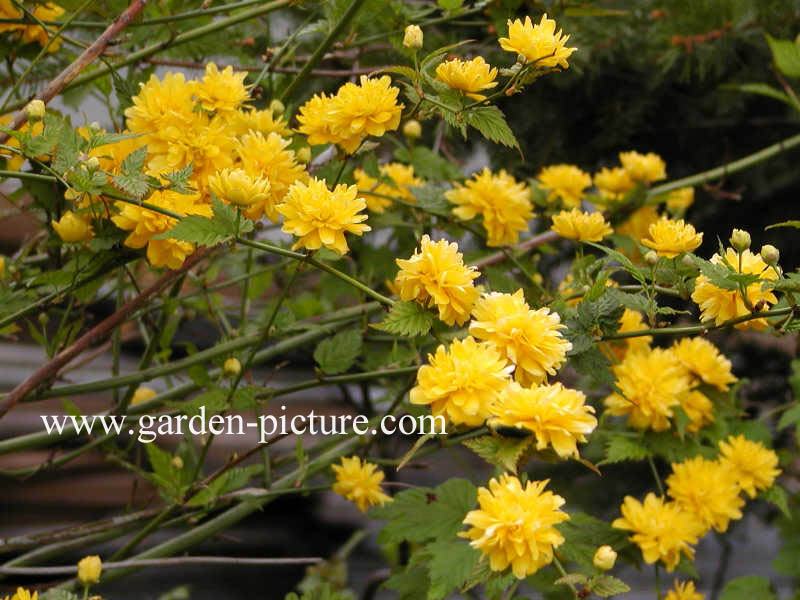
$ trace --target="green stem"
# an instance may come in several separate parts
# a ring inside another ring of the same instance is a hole
[[[655,480],[659,493],[662,497],[664,494],[664,490],[662,482],[655,465],[654,458],[650,455],[648,455],[648,463]]]

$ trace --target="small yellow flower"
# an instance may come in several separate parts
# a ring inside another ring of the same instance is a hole
[[[241,137],[251,131],[267,136],[271,133],[275,133],[283,137],[291,137],[292,131],[285,120],[279,117],[271,108],[261,110],[251,109],[241,109],[227,116],[231,133],[237,137]]]
[[[144,386],[140,386],[135,391],[130,402],[131,406],[145,402],[157,396],[157,392],[151,388]]]
[[[38,121],[44,118],[46,111],[46,107],[43,101],[38,99],[33,99],[25,106],[25,111],[27,118],[31,121]]]
[[[604,167],[599,172],[594,175],[593,182],[597,188],[601,198],[613,202],[618,202],[629,192],[634,188],[635,184],[627,170],[621,167],[608,168]]]
[[[297,249],[303,247],[309,250],[316,250],[323,246],[341,255],[346,254],[349,250],[344,233],[351,233],[359,236],[372,229],[363,223],[368,217],[360,212],[367,208],[365,199],[357,196],[358,192],[357,187],[340,184],[331,192],[324,181],[313,177],[308,183],[296,182],[289,190],[283,202],[275,208],[285,219],[282,230],[299,238],[291,249]]]
[[[64,242],[71,243],[87,241],[92,239],[94,235],[93,230],[87,215],[77,215],[70,211],[66,211],[58,221],[51,221],[51,225],[59,236]]]
[[[731,384],[736,382],[737,378],[732,374],[732,365],[730,360],[720,353],[718,349],[707,339],[699,337],[684,338],[674,343],[672,349],[675,355],[692,374],[703,382],[714,387],[723,392],[728,390]]]
[[[205,75],[196,87],[196,96],[201,106],[206,110],[227,114],[231,114],[238,110],[249,98],[248,87],[244,85],[244,79],[248,76],[246,72],[233,73],[233,66],[228,66],[220,72],[215,63],[211,62],[206,66]]]
[[[411,119],[405,123],[402,129],[404,136],[410,139],[416,139],[422,136],[422,127],[419,121],[415,119]]]
[[[663,217],[650,225],[648,231],[650,237],[640,240],[643,245],[654,250],[660,255],[669,258],[673,258],[685,252],[692,252],[702,243],[703,233],[697,233],[693,226],[682,219],[676,221]]]
[[[765,490],[772,486],[774,481],[781,472],[777,467],[778,463],[778,458],[774,451],[768,449],[761,443],[746,439],[742,434],[738,436],[729,436],[727,441],[719,441],[720,461],[731,469],[739,486],[750,498],[755,498],[758,490]]]
[[[712,401],[704,394],[698,390],[692,390],[681,402],[681,407],[690,420],[685,429],[690,433],[695,433],[707,425],[713,423],[715,419],[713,411],[714,407]]]
[[[619,158],[623,168],[627,171],[631,179],[635,182],[650,183],[661,180],[666,179],[666,165],[662,158],[656,154],[651,152],[646,154],[642,154],[635,151],[621,152]]]
[[[238,359],[234,357],[230,357],[224,362],[223,367],[223,371],[227,376],[232,377],[236,377],[241,373],[242,367],[241,363]]]
[[[503,49],[525,57],[527,63],[535,63],[537,67],[557,67],[568,68],[568,58],[577,48],[565,46],[570,36],[562,34],[561,30],[555,32],[556,22],[544,14],[539,24],[534,25],[528,15],[524,22],[518,19],[514,21],[508,20],[508,38],[499,38],[499,44]]]
[[[242,207],[246,207],[256,203],[263,203],[269,197],[270,185],[268,180],[262,177],[252,177],[240,168],[232,169],[226,168],[209,177],[208,184],[209,190],[216,195],[219,200],[226,203]]]
[[[79,580],[85,587],[99,583],[102,570],[102,563],[100,557],[96,555],[83,557],[78,563],[78,571],[77,575]]]
[[[547,306],[533,311],[526,302],[522,288],[513,294],[494,292],[483,296],[475,305],[472,312],[473,320],[470,326],[470,333],[478,338],[495,344],[515,366],[515,379],[524,385],[543,382],[548,375],[554,375],[556,371],[566,360],[566,353],[572,349],[572,344],[564,338],[561,331],[566,326],[561,323],[558,313],[551,313]]]
[[[591,176],[574,165],[564,164],[558,164],[544,167],[537,176],[541,188],[549,191],[548,202],[555,202],[559,197],[567,208],[578,208],[584,195],[584,190],[592,185]]]
[[[718,461],[711,461],[699,456],[671,466],[673,472],[666,480],[667,492],[683,510],[694,515],[703,525],[704,533],[712,528],[719,532],[726,532],[730,520],[742,519],[741,507],[745,504],[739,493],[739,489],[733,472],[727,465]]]
[[[667,197],[666,204],[668,210],[673,214],[685,212],[694,202],[694,187],[684,187],[670,192]]]
[[[503,170],[493,174],[488,168],[484,167],[482,171],[473,175],[464,185],[456,184],[455,188],[446,192],[444,197],[456,206],[452,212],[459,218],[469,220],[479,215],[483,217],[483,225],[488,235],[487,246],[502,246],[516,243],[520,232],[528,230],[528,222],[532,215],[532,206],[528,187]]]
[[[503,571],[510,566],[515,577],[522,580],[552,562],[554,549],[564,543],[564,538],[554,526],[569,519],[569,515],[559,509],[565,502],[564,498],[544,489],[550,481],[527,481],[524,489],[519,479],[508,474],[502,474],[499,479],[490,479],[488,489],[482,487],[478,489],[479,509],[470,511],[465,518],[463,523],[471,528],[457,535],[470,539],[470,545],[489,558],[490,570]]]
[[[510,383],[510,372],[513,368],[493,344],[479,343],[471,336],[461,340],[454,340],[447,349],[441,344],[434,355],[428,354],[428,364],[419,368],[417,375],[417,385],[409,392],[409,400],[412,404],[429,405],[434,416],[443,415],[448,422],[455,425],[480,426],[492,413],[492,406]]]
[[[332,465],[331,467],[336,474],[336,482],[332,487],[332,491],[355,503],[361,512],[366,512],[369,507],[378,504],[382,505],[387,502],[391,502],[392,498],[383,492],[380,485],[384,478],[384,473],[375,465],[356,456],[346,458],[342,456],[340,465]]]
[[[436,306],[441,320],[449,325],[462,324],[466,321],[479,294],[472,281],[481,275],[474,267],[464,265],[462,256],[456,243],[448,243],[446,239],[435,242],[431,241],[428,235],[423,235],[420,246],[408,260],[395,259],[400,269],[394,280],[399,289],[401,299],[405,301],[415,301],[424,306]]]
[[[691,581],[680,583],[675,579],[673,589],[670,589],[663,600],[703,600],[706,595],[696,592],[694,581]]]
[[[585,404],[586,398],[582,392],[562,387],[561,383],[524,388],[515,382],[506,388],[492,407],[492,416],[487,423],[493,427],[504,426],[530,430],[535,435],[537,450],[543,450],[550,445],[560,458],[578,457],[577,443],[586,443],[586,436],[597,427],[597,420],[594,416],[594,407]]]
[[[487,97],[477,92],[497,87],[497,69],[490,66],[483,57],[479,56],[471,60],[452,59],[440,63],[436,69],[436,78],[452,88],[463,91],[466,95],[475,100],[483,100]]]
[[[752,313],[745,303],[740,290],[732,290],[715,287],[705,275],[699,275],[695,281],[695,288],[691,296],[692,300],[701,308],[701,319],[705,321],[714,320],[718,325],[733,318],[748,315]],[[762,280],[778,278],[775,271],[767,265],[759,255],[753,253],[748,249],[739,254],[732,248],[727,248],[725,255],[728,264],[738,273],[758,274],[762,279],[747,286],[746,295],[752,307],[763,300],[765,310],[778,299],[770,289],[762,290]],[[763,318],[747,320],[734,326],[739,329],[752,329],[761,330],[766,328],[768,322]],[[719,265],[725,265],[719,254],[714,254],[710,262]]]
[[[415,176],[413,166],[400,163],[389,163],[379,167],[380,173],[393,181],[395,185],[381,182],[371,177],[361,169],[355,169],[354,176],[360,193],[364,195],[368,209],[376,213],[382,213],[393,204],[391,198],[397,198],[407,202],[416,203],[415,198],[409,188],[423,185],[423,180]]]
[[[606,221],[600,212],[586,213],[577,208],[568,211],[564,210],[552,217],[553,221],[551,230],[565,238],[580,241],[586,241],[599,242],[614,231]]]
[[[609,570],[613,568],[617,557],[617,553],[610,545],[603,545],[598,548],[593,558],[593,565],[597,568],[603,570]]]
[[[621,507],[622,517],[612,521],[612,527],[633,532],[629,539],[639,546],[646,563],[651,564],[662,561],[669,572],[673,571],[679,562],[682,554],[692,559],[694,555],[694,549],[691,545],[696,544],[703,531],[703,526],[694,515],[683,510],[674,502],[666,502],[664,498],[649,492],[642,504],[631,496],[626,496]]]
[[[18,587],[15,594],[9,599],[12,600],[38,600],[38,592],[31,592],[21,587]],[[6,597],[6,600],[9,600],[8,597]]]
[[[404,31],[404,36],[402,44],[405,48],[417,50],[423,47],[423,31],[417,24],[407,25]]]

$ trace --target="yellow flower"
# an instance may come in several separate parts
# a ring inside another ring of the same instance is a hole
[[[472,281],[481,275],[473,266],[464,266],[462,254],[458,252],[458,245],[444,240],[432,242],[427,234],[421,238],[420,246],[408,260],[395,259],[400,269],[395,279],[401,299],[405,301],[415,301],[424,306],[437,306],[440,320],[449,325],[462,324],[466,321],[479,294]]]
[[[144,141],[150,145],[155,141],[179,139],[183,136],[183,132],[192,120],[194,83],[186,81],[183,74],[168,72],[161,81],[156,75],[152,75],[146,83],[140,83],[140,92],[132,98],[132,105],[124,111],[130,132],[143,134]],[[150,152],[161,151],[161,147],[156,149],[149,147]]]
[[[714,422],[715,418],[713,412],[713,404],[707,396],[698,390],[693,390],[682,400],[681,407],[688,417],[690,422],[686,425],[686,430],[691,433],[695,433],[707,425]]]
[[[616,202],[620,200],[629,192],[634,188],[635,184],[627,170],[621,167],[608,168],[604,167],[599,172],[595,174],[593,180],[594,184],[597,188],[601,198]]]
[[[62,216],[59,221],[51,221],[51,225],[62,240],[69,243],[80,242],[91,240],[95,236],[87,215],[77,215],[68,210]]]
[[[703,525],[704,533],[712,528],[719,532],[726,532],[730,520],[742,519],[741,508],[745,502],[739,495],[739,488],[732,470],[727,465],[698,456],[680,463],[671,465],[673,473],[666,479],[667,492],[683,510],[694,515]]]
[[[467,96],[476,100],[483,100],[487,97],[477,92],[497,87],[497,69],[490,66],[483,57],[479,56],[471,60],[452,59],[440,63],[436,69],[436,79],[455,89],[465,92]]]
[[[137,249],[147,246],[147,258],[154,267],[180,268],[186,257],[194,251],[194,244],[173,239],[153,239],[154,237],[171,229],[178,222],[175,218],[133,204],[119,202],[115,204],[121,212],[110,219],[120,228],[131,232],[125,240],[124,245]],[[188,195],[166,190],[154,192],[146,201],[151,205],[174,212],[181,215],[196,214],[212,217],[210,205],[200,203],[200,197],[196,194]]]
[[[231,357],[226,359],[223,365],[223,371],[227,377],[237,377],[241,373],[242,367],[241,362],[235,357]]]
[[[483,220],[483,225],[488,234],[487,245],[492,247],[517,243],[519,232],[528,230],[528,221],[532,216],[532,207],[529,190],[525,184],[517,181],[504,170],[494,174],[485,166],[482,172],[474,174],[464,185],[456,184],[455,188],[446,192],[445,197],[452,203],[457,205],[453,212],[459,218],[469,220],[481,214]]]
[[[269,181],[262,177],[252,177],[241,169],[230,169],[226,168],[209,177],[208,184],[210,191],[214,193],[220,201],[237,206],[246,207],[258,203],[262,204],[268,199],[270,187]]]
[[[669,590],[663,600],[703,600],[706,595],[696,592],[694,581],[691,581],[680,583],[675,579],[673,589]]]
[[[554,202],[560,198],[566,207],[573,208],[579,207],[584,194],[584,190],[592,185],[591,176],[574,165],[564,164],[558,164],[544,167],[540,172],[537,178],[542,189],[548,190],[548,202]]]
[[[701,337],[684,338],[674,343],[672,347],[673,352],[689,371],[705,383],[714,387],[721,391],[727,391],[730,385],[738,380],[732,373],[732,365],[730,360],[720,353],[718,349],[709,341]]]
[[[666,206],[671,213],[683,213],[694,203],[694,187],[684,187],[670,192],[667,197]]]
[[[601,349],[610,358],[614,358],[616,362],[622,361],[629,352],[637,352],[649,349],[652,340],[652,336],[638,336],[614,340],[608,340],[601,345]],[[640,331],[647,328],[640,312],[631,309],[625,308],[620,320],[620,326],[617,332],[622,333],[634,331]]]
[[[415,119],[411,119],[404,124],[402,131],[405,136],[410,139],[416,139],[422,136],[422,127],[420,122]]]
[[[78,563],[78,571],[77,575],[80,582],[85,586],[89,586],[99,582],[102,570],[102,563],[100,557],[96,555],[83,557]]]
[[[666,502],[664,498],[649,492],[642,504],[631,496],[626,496],[621,507],[622,517],[612,521],[612,527],[633,532],[629,539],[636,544],[642,552],[645,562],[652,564],[661,560],[669,572],[673,571],[679,562],[682,553],[690,559],[695,555],[691,544],[696,544],[703,531],[703,526],[694,515],[683,510],[674,502]]]
[[[271,133],[276,133],[283,137],[289,137],[293,134],[285,120],[276,115],[272,109],[268,108],[263,110],[249,109],[245,109],[239,110],[228,116],[228,121],[231,129],[231,133],[236,137],[240,137],[250,132],[259,133],[266,137]]]
[[[603,545],[598,548],[593,558],[593,565],[597,568],[603,570],[609,570],[613,568],[617,557],[617,553],[610,545]]]
[[[417,385],[409,391],[409,400],[412,404],[429,405],[434,416],[443,415],[448,422],[455,425],[478,426],[491,416],[493,403],[498,399],[510,382],[510,372],[513,368],[494,345],[487,343],[478,343],[472,336],[461,340],[454,340],[447,349],[444,345],[438,346],[435,355],[428,354],[428,364],[419,368],[417,375]]]
[[[416,50],[420,49],[423,44],[423,33],[421,28],[417,24],[407,25],[404,31],[404,38],[402,43],[405,48]]]
[[[691,296],[692,300],[700,306],[702,321],[714,320],[718,325],[730,319],[747,315],[751,312],[747,307],[740,291],[718,288],[704,275],[699,275],[695,281],[695,289]],[[763,300],[765,309],[778,301],[771,289],[762,290],[762,281],[766,279],[775,279],[777,276],[774,270],[767,265],[760,256],[746,249],[739,256],[733,248],[727,248],[725,258],[730,266],[738,273],[758,274],[762,279],[746,287],[746,295],[752,307]],[[763,317],[736,324],[735,328],[764,330],[768,323]],[[724,265],[723,259],[715,253],[710,262],[719,265]],[[738,265],[741,256],[741,267]]]
[[[351,233],[359,236],[372,228],[363,224],[368,215],[359,213],[367,207],[364,198],[357,197],[357,187],[340,184],[333,190],[329,190],[324,180],[313,178],[308,183],[296,182],[289,190],[282,203],[276,206],[276,210],[286,218],[281,230],[299,237],[291,249],[297,249],[303,247],[309,250],[316,250],[323,246],[343,256],[349,249],[344,233]]]
[[[38,592],[31,592],[21,587],[18,587],[15,594],[11,598],[10,600],[38,600]]]
[[[262,177],[269,181],[269,193],[264,199],[251,205],[244,210],[244,215],[253,220],[265,216],[275,223],[280,219],[276,206],[283,201],[290,187],[296,182],[306,182],[308,176],[303,166],[297,162],[297,158],[294,151],[287,149],[290,141],[273,132],[266,135],[259,132],[250,132],[236,142],[236,151],[241,160],[242,168],[252,177]]]
[[[306,136],[308,145],[319,145],[331,143],[339,143],[341,139],[333,134],[329,117],[333,110],[334,96],[329,96],[323,93],[313,95],[299,110],[296,118],[300,124],[299,131]]]
[[[0,157],[6,158],[7,164],[7,169],[17,171],[22,167],[26,160],[26,158],[15,152],[8,150],[0,149]],[[44,127],[43,122],[40,121],[35,123],[26,122],[19,130],[21,132],[28,132],[35,136],[42,135]],[[12,137],[5,142],[5,145],[14,148],[20,148],[20,142],[16,138]],[[13,119],[12,115],[0,116],[0,126],[7,126]],[[49,160],[49,156],[45,155],[37,158],[44,161]]]
[[[332,465],[331,467],[336,474],[336,482],[332,487],[332,491],[355,503],[361,512],[366,512],[369,507],[378,504],[382,505],[387,502],[391,502],[392,498],[383,492],[380,485],[384,478],[384,473],[375,465],[356,456],[346,458],[342,456],[340,465]]]
[[[24,43],[36,41],[43,47],[47,45],[51,35],[54,35],[55,27],[51,34],[41,26],[37,25],[26,25],[23,30],[22,39]],[[61,7],[49,1],[48,3],[39,5],[33,10],[33,16],[38,20],[44,22],[57,20],[64,14],[65,10]],[[48,52],[56,52],[60,47],[62,39],[59,36],[49,47]]]
[[[203,79],[196,86],[196,96],[201,106],[206,110],[221,113],[232,113],[240,108],[249,98],[248,86],[244,86],[244,80],[247,76],[247,72],[233,73],[233,66],[227,66],[221,73],[214,62],[207,64]]]
[[[132,406],[138,404],[143,403],[157,396],[157,392],[151,388],[144,386],[139,386],[135,391],[131,399],[130,404]]]
[[[623,168],[627,171],[631,179],[635,182],[652,183],[666,178],[666,167],[665,163],[661,157],[654,153],[641,154],[635,151],[621,152],[619,158]]]
[[[46,106],[42,100],[38,99],[33,99],[25,107],[25,112],[28,119],[33,122],[38,121],[43,119],[46,113]]]
[[[580,391],[564,388],[561,383],[530,388],[524,388],[515,382],[505,389],[492,408],[492,416],[488,423],[491,427],[504,426],[531,430],[535,436],[537,450],[544,450],[549,444],[560,458],[578,457],[577,442],[583,443],[587,441],[585,436],[593,431],[597,425],[593,407],[585,404],[585,395]]]
[[[505,473],[498,478],[489,480],[489,489],[482,487],[478,489],[479,509],[468,512],[463,523],[471,528],[457,535],[470,539],[470,545],[489,558],[490,570],[503,571],[510,566],[515,577],[522,580],[552,562],[554,549],[566,541],[554,525],[569,519],[569,515],[559,508],[566,502],[562,497],[545,490],[549,480],[527,482],[524,489],[519,479]]]
[[[377,213],[382,213],[392,205],[391,197],[398,198],[407,202],[416,203],[415,198],[409,188],[423,185],[424,181],[415,176],[413,166],[400,163],[389,163],[379,167],[380,173],[393,181],[395,185],[381,182],[371,177],[361,169],[355,169],[354,176],[360,193],[364,194],[368,209]]]
[[[17,19],[21,19],[23,15],[22,11],[18,9],[12,1],[13,0],[0,0],[0,19],[7,19],[12,20]],[[22,29],[26,26],[19,24],[0,23],[0,33]]]
[[[559,314],[545,307],[533,311],[525,301],[523,290],[519,289],[513,294],[494,292],[484,295],[475,305],[472,311],[473,320],[469,328],[471,334],[480,339],[494,343],[515,366],[515,379],[525,385],[542,383],[548,375],[554,375],[556,371],[566,360],[566,353],[572,349],[572,344],[564,338],[561,332],[566,326],[561,323]]]
[[[524,56],[527,62],[535,62],[537,67],[557,67],[568,68],[568,58],[578,48],[564,47],[570,36],[562,34],[561,30],[555,31],[556,21],[547,18],[546,12],[538,25],[533,25],[529,16],[525,17],[524,23],[520,20],[508,21],[509,32],[507,38],[499,38],[499,44],[503,49]]]
[[[648,233],[650,225],[658,221],[659,216],[654,206],[649,205],[641,207],[637,210],[622,224],[616,227],[616,233],[627,236],[637,241],[645,237]],[[633,260],[642,259],[638,249],[631,252],[621,249],[624,254]]]
[[[586,213],[577,208],[568,211],[564,210],[552,217],[553,221],[551,229],[562,237],[573,240],[599,242],[614,231],[605,220],[602,214],[598,212],[592,213]]]
[[[651,429],[655,431],[663,431],[670,427],[669,419],[673,417],[673,409],[682,403],[689,391],[690,381],[686,370],[674,354],[667,350],[656,348],[627,353],[622,362],[611,367],[616,379],[616,386],[620,391],[608,395],[604,402],[611,415],[628,415],[628,425],[640,430]]]
[[[742,434],[738,436],[729,436],[727,441],[719,441],[720,461],[731,469],[740,488],[751,498],[755,498],[757,491],[767,489],[773,485],[775,479],[782,471],[777,468],[778,458],[774,451],[768,449],[761,443],[746,439]]]
[[[681,219],[677,221],[663,217],[648,227],[649,237],[641,240],[642,244],[654,250],[660,255],[671,258],[685,252],[692,252],[702,243],[703,233],[697,233],[692,225]]]

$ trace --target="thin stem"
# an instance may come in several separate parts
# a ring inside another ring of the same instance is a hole
[[[553,563],[555,567],[559,573],[561,577],[567,577],[566,571],[557,556],[553,555]],[[573,596],[578,599],[578,593],[573,584],[568,584],[568,586],[572,592]]]
[[[659,493],[662,497],[664,494],[664,490],[662,482],[655,465],[654,458],[650,455],[648,455],[648,463],[655,480]]]

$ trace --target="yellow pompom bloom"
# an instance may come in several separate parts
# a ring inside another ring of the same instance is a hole
[[[778,462],[778,457],[774,451],[765,447],[762,443],[749,440],[742,435],[737,436],[729,436],[727,440],[719,442],[720,456],[718,460],[730,468],[740,488],[751,498],[755,498],[759,490],[765,490],[772,486],[776,478],[782,471],[777,468]]]
[[[503,571],[510,566],[515,577],[522,580],[552,562],[554,549],[566,541],[554,525],[569,519],[569,515],[559,509],[565,502],[564,498],[544,489],[550,480],[527,482],[524,488],[517,477],[505,473],[498,479],[490,479],[488,489],[482,487],[478,489],[479,509],[468,512],[463,523],[471,528],[457,535],[471,540],[470,545],[489,558],[490,570]]]
[[[312,145],[319,145],[331,143],[338,143],[342,140],[333,134],[329,117],[333,110],[334,96],[329,96],[323,93],[313,95],[299,110],[296,118],[300,124],[298,130],[307,137],[307,144]]]
[[[372,229],[363,223],[368,217],[360,212],[367,208],[364,198],[358,196],[357,187],[340,184],[331,191],[324,180],[313,178],[306,183],[297,182],[291,186],[282,203],[275,208],[285,219],[282,230],[299,238],[292,247],[293,250],[303,247],[309,250],[316,250],[324,246],[341,255],[346,254],[349,250],[344,233],[351,233],[359,236]]]
[[[469,97],[476,100],[483,100],[487,97],[477,92],[497,87],[497,69],[490,66],[483,57],[479,56],[471,60],[452,59],[440,63],[436,69],[436,79],[455,89],[461,90]]]
[[[566,353],[572,349],[572,344],[563,337],[561,330],[565,328],[558,314],[545,307],[533,311],[524,299],[523,289],[519,290],[513,294],[494,292],[484,295],[475,305],[472,311],[473,320],[469,328],[471,334],[478,338],[495,344],[515,366],[515,379],[524,385],[541,383],[550,375],[555,375],[556,371],[566,360]]]
[[[672,350],[677,357],[692,374],[703,382],[716,388],[721,391],[727,391],[732,383],[736,383],[737,379],[732,373],[732,365],[730,360],[720,353],[718,349],[709,341],[701,337],[682,338],[673,344]]]
[[[537,176],[541,188],[548,191],[548,202],[555,202],[558,198],[569,208],[578,208],[584,195],[584,190],[592,185],[591,176],[574,165],[564,164],[545,166]]]
[[[260,133],[266,137],[271,133],[275,133],[283,137],[291,137],[292,131],[285,120],[276,115],[272,109],[268,108],[263,110],[251,109],[241,109],[227,116],[232,135],[239,137],[243,136],[251,131],[255,133]]]
[[[207,64],[203,79],[196,86],[196,97],[201,106],[206,110],[223,114],[228,114],[238,110],[250,98],[248,87],[244,83],[247,72],[234,73],[232,66],[228,66],[220,72],[214,62]]]
[[[696,592],[694,581],[691,581],[680,583],[675,579],[673,589],[670,589],[663,600],[703,600],[706,595]]]
[[[66,12],[63,8],[52,2],[38,5],[33,11],[33,14],[36,19],[43,22],[52,21],[56,21]],[[36,41],[43,47],[46,46],[52,34],[39,25],[26,25],[23,30],[22,39],[24,43]],[[56,52],[60,47],[62,41],[59,36],[48,48],[48,52]]]
[[[666,204],[669,211],[673,213],[681,213],[687,210],[694,202],[694,187],[685,187],[669,192],[667,197]]]
[[[336,475],[336,482],[332,487],[332,491],[355,503],[361,512],[366,512],[369,507],[379,504],[381,505],[394,499],[383,492],[380,485],[384,478],[384,473],[375,465],[357,456],[347,458],[342,456],[340,465],[330,465]]]
[[[596,187],[601,198],[615,202],[620,200],[629,192],[634,188],[635,184],[629,172],[621,167],[608,168],[604,167],[599,172],[594,175],[593,182]]]
[[[577,443],[586,443],[586,436],[598,426],[593,407],[585,404],[586,398],[582,392],[566,388],[560,383],[529,388],[524,388],[515,382],[506,388],[492,407],[493,417],[489,419],[488,424],[493,427],[504,426],[530,430],[535,435],[537,450],[543,450],[550,445],[560,458],[578,457]]]
[[[38,592],[31,592],[21,587],[18,587],[15,594],[9,599],[12,600],[38,600]],[[7,596],[5,600],[9,600]]]
[[[653,152],[642,154],[635,151],[621,152],[619,158],[623,168],[634,182],[650,183],[661,180],[666,179],[666,165],[662,158]]]
[[[290,187],[296,182],[304,182],[308,180],[308,175],[303,166],[299,164],[294,151],[288,149],[290,141],[273,132],[265,135],[259,132],[251,131],[236,142],[236,151],[241,161],[242,168],[252,177],[262,177],[269,181],[269,193],[264,199],[251,205],[244,210],[245,216],[254,220],[264,216],[274,222],[278,222],[279,216],[276,206],[283,201]]]
[[[135,391],[131,399],[130,404],[132,406],[148,401],[156,396],[157,392],[153,389],[145,386],[139,386]]]
[[[479,215],[483,217],[483,223],[488,235],[487,246],[502,246],[516,243],[520,232],[528,230],[528,222],[533,213],[528,187],[503,170],[495,174],[485,167],[482,171],[473,175],[464,185],[456,184],[455,188],[446,192],[444,197],[456,206],[452,212],[459,218],[469,220]]]
[[[135,249],[147,247],[147,258],[154,267],[180,268],[186,257],[194,251],[194,244],[173,239],[152,239],[156,236],[169,230],[177,223],[177,219],[149,209],[128,203],[117,202],[116,205],[120,213],[111,218],[112,222],[120,228],[131,232],[125,240],[124,245]],[[149,204],[183,215],[196,214],[208,217],[212,216],[211,206],[201,203],[199,195],[195,194],[187,195],[168,190],[154,192],[148,199]]]
[[[143,134],[145,142],[152,145],[152,141],[178,139],[183,136],[183,132],[191,121],[194,104],[193,98],[195,83],[186,81],[183,74],[168,72],[161,81],[156,75],[151,75],[147,83],[140,83],[140,92],[132,98],[132,105],[125,110],[128,129],[133,133]],[[149,147],[150,152],[162,150]]]
[[[565,46],[570,36],[562,34],[561,30],[556,31],[556,22],[544,14],[539,24],[533,25],[530,17],[526,16],[524,22],[518,19],[514,21],[508,20],[508,38],[499,38],[499,43],[502,49],[524,56],[527,62],[533,62],[539,67],[557,67],[568,68],[568,58],[577,48]]]
[[[698,456],[672,465],[672,473],[666,480],[667,492],[683,510],[694,515],[702,523],[705,533],[713,527],[717,532],[726,532],[730,520],[742,519],[741,507],[745,504],[739,493],[739,488],[732,470],[726,465]]]
[[[513,367],[493,344],[477,342],[472,336],[461,340],[455,340],[446,348],[441,344],[434,354],[427,355],[429,364],[420,367],[417,373],[417,385],[409,391],[409,401],[413,404],[430,406],[432,414],[436,417],[443,415],[448,422],[455,425],[480,426],[492,413],[492,406],[511,381],[510,374]]]
[[[627,236],[637,241],[643,238],[648,234],[650,225],[658,221],[659,217],[657,210],[654,206],[649,205],[641,207],[637,210],[623,223],[615,228],[618,234]],[[621,248],[620,251],[633,260],[638,260],[642,258],[638,248],[634,249],[632,253]]]
[[[693,390],[681,401],[681,407],[690,420],[686,427],[686,432],[695,433],[707,425],[713,423],[715,419],[713,412],[713,403],[706,395],[697,390]]]
[[[692,300],[701,308],[701,320],[705,321],[714,320],[717,325],[733,318],[751,314],[739,290],[730,290],[716,287],[705,275],[699,275],[695,281],[695,288],[691,296]],[[778,278],[775,271],[767,265],[759,255],[745,249],[739,256],[733,248],[727,248],[725,258],[730,266],[738,273],[758,274],[762,280]],[[746,295],[752,307],[763,300],[766,308],[778,300],[770,289],[762,290],[762,281],[757,281],[746,287]],[[734,326],[739,329],[752,329],[761,330],[766,328],[767,324],[765,318],[747,320]],[[710,262],[719,265],[725,265],[719,254],[714,254]],[[741,255],[741,267],[738,265]]]
[[[355,169],[354,176],[359,190],[365,197],[368,209],[376,213],[382,213],[393,204],[391,198],[397,198],[407,202],[416,203],[415,198],[409,188],[423,185],[423,180],[415,176],[413,166],[400,163],[389,163],[379,167],[380,174],[390,178],[395,184],[381,182],[371,177],[361,169]]]
[[[609,340],[602,343],[599,347],[610,357],[616,359],[615,362],[622,361],[629,352],[637,352],[649,349],[652,340],[652,336],[638,336],[613,340]],[[620,326],[617,332],[620,333],[645,330],[647,326],[644,322],[641,313],[626,307],[620,319]]]
[[[0,0],[0,19],[7,19],[12,20],[21,19],[23,15],[22,11],[18,9],[12,1],[13,0]],[[20,24],[0,23],[0,33],[22,29],[26,26]]]
[[[63,241],[68,243],[81,242],[90,240],[94,237],[94,233],[88,217],[90,215],[77,215],[70,211],[66,211],[62,216],[59,221],[51,221],[52,227]]]
[[[226,168],[209,177],[208,183],[209,190],[216,195],[219,200],[228,204],[245,207],[258,203],[262,204],[269,198],[270,185],[269,181],[262,177],[252,177],[242,169],[230,169]]]
[[[659,255],[671,258],[685,252],[692,252],[702,243],[703,233],[697,233],[693,226],[682,219],[676,221],[663,217],[650,225],[648,231],[649,237],[641,240],[643,245],[656,251]]]
[[[102,562],[99,556],[95,555],[83,557],[78,563],[78,569],[77,576],[80,582],[85,586],[93,585],[99,582],[102,570]]]
[[[550,229],[565,238],[580,241],[588,241],[597,242],[614,232],[600,212],[590,213],[584,212],[577,208],[568,211],[564,210],[552,217],[553,223]]]
[[[432,242],[427,234],[421,238],[420,246],[408,260],[395,259],[400,269],[395,279],[401,299],[405,301],[415,301],[424,306],[437,306],[440,320],[451,326],[455,324],[462,325],[468,318],[473,306],[478,298],[479,292],[472,281],[481,275],[473,266],[464,266],[462,254],[458,250],[458,245],[444,240]]]
[[[604,403],[611,415],[628,415],[628,425],[640,430],[651,429],[655,431],[663,431],[670,428],[669,419],[674,416],[674,408],[682,403],[690,389],[690,381],[686,370],[674,354],[667,350],[657,348],[634,352],[628,352],[621,363],[611,367],[616,379],[616,385],[622,393],[614,392],[605,398]]]
[[[695,550],[691,545],[696,544],[703,531],[703,526],[694,515],[681,509],[677,503],[667,501],[662,497],[649,493],[642,504],[631,496],[626,496],[621,507],[622,517],[612,521],[612,527],[633,532],[629,539],[637,545],[642,552],[645,562],[652,564],[661,560],[669,573],[679,564],[681,553],[692,560]]]

